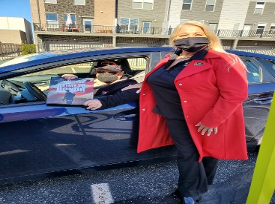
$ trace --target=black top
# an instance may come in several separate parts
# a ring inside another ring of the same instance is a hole
[[[180,62],[172,67],[168,71],[167,69],[173,62],[175,60],[170,60],[163,66],[150,75],[147,80],[151,87],[157,103],[156,107],[154,108],[154,112],[161,115],[167,119],[184,120],[184,116],[179,95],[174,83],[175,79],[178,75],[188,64],[191,60],[196,59],[204,59],[207,53],[206,49],[197,53],[188,60]]]
[[[102,107],[99,109],[104,109],[117,106],[123,104],[136,101],[139,99],[139,94],[135,93],[138,89],[138,88],[126,90],[127,91],[121,91],[121,89],[126,87],[137,83],[136,81],[131,79],[126,79],[128,80],[119,81],[110,85],[105,86],[98,89],[98,90],[95,94],[95,96],[99,96],[96,99],[100,100],[101,104],[102,102]]]

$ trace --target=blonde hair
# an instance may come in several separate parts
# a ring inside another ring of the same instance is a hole
[[[174,42],[176,39],[180,31],[184,25],[191,25],[196,26],[202,29],[204,33],[209,40],[210,41],[209,48],[214,50],[217,51],[221,52],[225,52],[225,50],[223,48],[219,38],[217,36],[209,27],[209,26],[201,22],[197,21],[188,21],[180,24],[175,28],[170,36],[170,45],[173,46],[174,46]]]

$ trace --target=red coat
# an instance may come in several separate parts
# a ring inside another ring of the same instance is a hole
[[[246,74],[246,69],[239,57],[235,55],[227,53],[222,53],[211,50],[210,49],[204,60],[193,60],[179,73],[174,82],[179,94],[185,118],[191,135],[200,155],[199,162],[203,157],[210,156],[219,159],[238,159],[243,160],[247,159],[247,151],[245,135],[245,129],[242,102],[247,98],[248,92],[248,86]],[[148,76],[167,62],[168,58],[159,62],[155,68],[151,72],[147,74],[143,83],[140,94],[140,126],[138,147],[137,151],[140,152],[150,149],[174,144],[168,131],[165,119],[160,115],[153,112],[156,102],[151,88],[147,81]],[[209,127],[218,127],[218,134],[212,133],[210,137],[197,132],[198,127],[194,127],[199,122]]]

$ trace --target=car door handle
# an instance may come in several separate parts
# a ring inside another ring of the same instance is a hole
[[[271,96],[267,96],[269,97],[263,97],[255,98],[254,101],[255,103],[263,105],[266,104],[271,104],[272,100],[273,97]]]

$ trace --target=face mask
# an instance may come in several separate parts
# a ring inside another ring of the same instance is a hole
[[[195,52],[201,49],[210,43],[210,41],[205,37],[189,37],[180,39],[174,41],[174,45],[179,49],[181,49],[190,52]]]
[[[118,78],[115,74],[107,73],[101,73],[97,75],[97,79],[102,82],[107,83],[111,83],[117,80]]]

